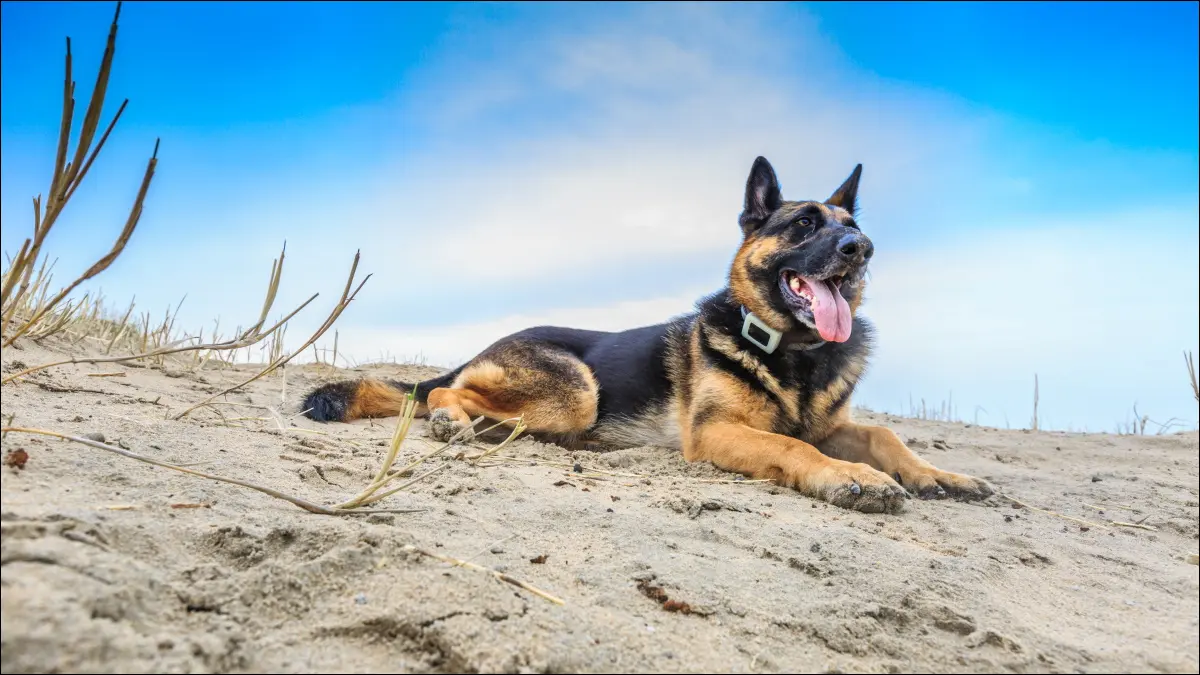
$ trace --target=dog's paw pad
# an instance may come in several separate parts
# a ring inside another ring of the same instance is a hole
[[[428,434],[434,439],[440,442],[448,442],[469,425],[452,418],[448,411],[444,409],[439,409],[432,412],[428,419]],[[471,442],[475,435],[473,430],[469,430],[455,440],[455,444],[465,444]]]
[[[985,480],[970,476],[958,474],[946,474],[953,479],[948,479],[941,476],[938,477],[938,483],[948,494],[956,499],[964,501],[974,501],[986,499],[996,493],[995,488]]]
[[[967,475],[951,473],[934,468],[925,468],[897,474],[903,477],[902,484],[922,500],[951,498],[964,501],[970,501],[986,499],[996,492],[987,481]]]
[[[867,513],[897,513],[903,510],[908,494],[904,489],[890,477],[866,466],[853,468],[838,477],[836,484],[827,487],[824,497],[828,502],[840,507]]]

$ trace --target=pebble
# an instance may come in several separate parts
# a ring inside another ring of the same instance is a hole
[[[491,554],[503,554],[504,550],[500,547],[499,546],[495,546],[490,549]]]
[[[82,437],[91,440],[102,443],[106,440],[104,434],[97,432],[90,432],[82,435]]]
[[[365,594],[360,592],[354,598],[355,603],[359,605],[363,605],[367,604],[367,598]]]

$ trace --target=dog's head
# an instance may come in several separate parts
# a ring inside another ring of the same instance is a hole
[[[825,201],[784,201],[773,167],[765,158],[759,156],[754,163],[747,181],[744,208],[739,221],[745,237],[730,270],[730,290],[735,299],[769,325],[782,332],[804,331],[817,333],[823,341],[844,342],[850,338],[854,314],[861,302],[867,264],[873,253],[873,244],[859,229],[854,219],[861,165],[857,166],[846,181]]]

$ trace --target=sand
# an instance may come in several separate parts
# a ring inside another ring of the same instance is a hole
[[[859,411],[857,417],[888,425],[942,469],[979,475],[1026,503],[1096,523],[1090,527],[993,498],[985,504],[914,500],[896,517],[851,513],[765,483],[703,481],[732,478],[710,466],[686,464],[677,451],[641,448],[604,453],[567,450],[525,439],[503,452],[522,461],[479,467],[462,460],[383,504],[423,512],[347,517],[313,515],[264,494],[173,472],[65,441],[9,433],[2,451],[27,451],[25,468],[2,467],[2,662],[3,672],[570,672],[574,671],[867,672],[1198,672],[1198,567],[1185,561],[1198,540],[1198,438],[1195,432],[1164,436],[1040,433],[913,420]],[[257,482],[328,505],[359,492],[377,468],[395,420],[326,425],[295,417],[282,432],[274,421],[232,419],[270,415],[263,409],[220,406],[228,422],[206,409],[181,422],[165,419],[250,372],[246,369],[199,372],[118,365],[58,367],[3,388],[3,413],[22,425],[76,434],[102,434],[107,442],[168,462]],[[370,373],[411,378],[436,374],[434,367],[380,365],[340,371],[309,364],[288,368],[286,411],[294,412],[304,391],[318,382]],[[503,571],[565,600],[561,607],[484,574],[412,553],[409,545]],[[279,407],[282,378],[273,375],[226,400]],[[66,347],[28,345],[3,351],[3,371],[53,358]],[[432,447],[420,422],[403,454],[409,459]],[[588,477],[548,461],[626,475]],[[1113,520],[1144,523],[1155,530],[1111,526]],[[684,602],[691,613],[665,611]]]

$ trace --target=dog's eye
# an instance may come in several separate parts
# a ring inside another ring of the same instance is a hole
[[[813,222],[811,218],[806,216],[804,216],[799,218],[796,222],[803,227],[807,227],[812,226]]]

